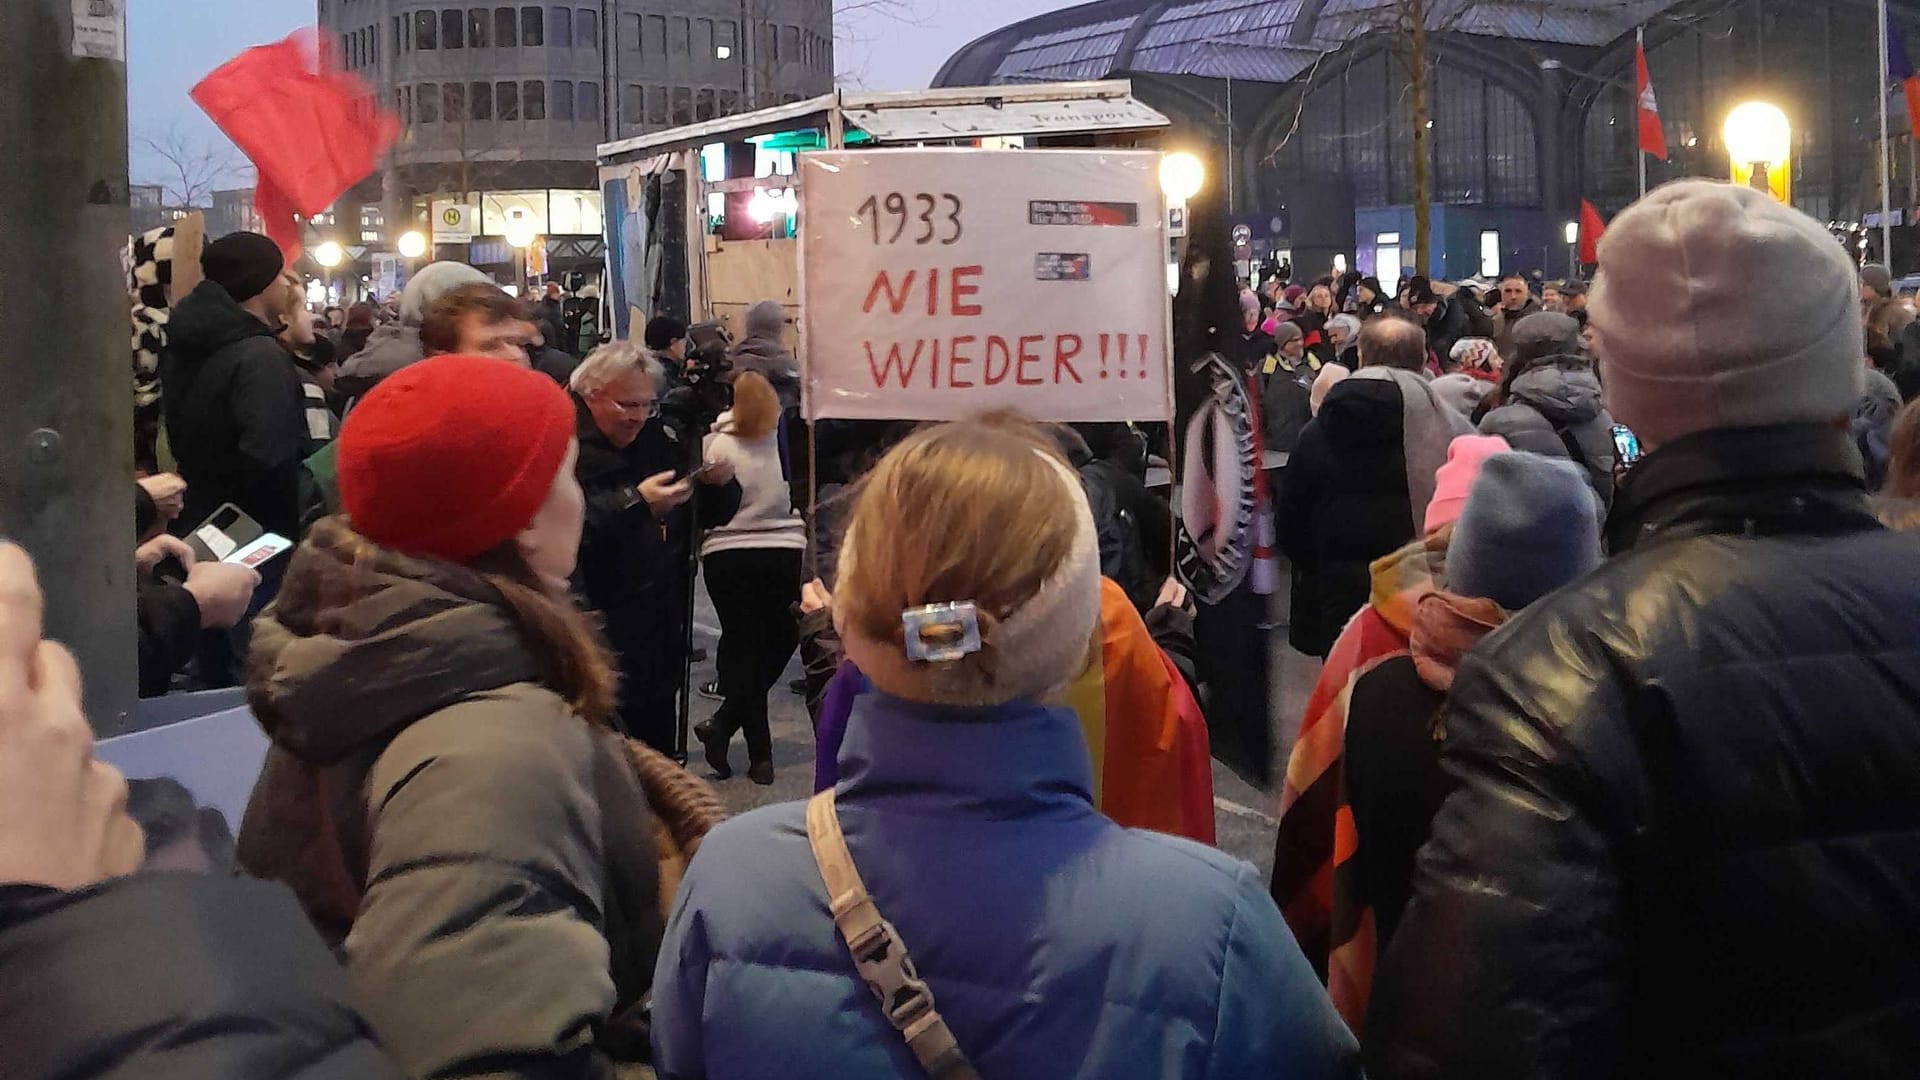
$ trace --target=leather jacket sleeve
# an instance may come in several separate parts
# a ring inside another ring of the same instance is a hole
[[[1412,900],[1377,973],[1366,1025],[1367,1073],[1377,1078],[1468,1076],[1490,1080],[1507,1077],[1607,1077],[1621,1074],[1626,1025],[1628,963],[1621,877],[1611,841],[1594,810],[1600,781],[1584,763],[1625,760],[1631,749],[1590,744],[1624,738],[1628,722],[1623,695],[1599,657],[1567,646],[1577,632],[1563,620],[1545,621],[1522,616],[1462,665],[1445,719],[1444,765],[1456,787],[1443,804],[1417,862]]]

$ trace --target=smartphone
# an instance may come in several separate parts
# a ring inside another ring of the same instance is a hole
[[[229,557],[253,544],[267,534],[266,530],[237,507],[229,503],[219,507],[203,522],[184,538],[188,546],[193,550],[198,561],[215,562],[228,561]]]
[[[677,477],[677,481],[703,481],[719,468],[720,462],[705,462],[696,468]]]
[[[221,561],[256,569],[292,549],[293,541],[268,531],[252,542],[237,549]]]
[[[1618,460],[1623,467],[1631,467],[1641,458],[1641,448],[1637,438],[1631,430],[1624,425],[1616,424],[1611,429]]]

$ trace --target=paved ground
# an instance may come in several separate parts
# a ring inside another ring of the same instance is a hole
[[[797,800],[810,796],[814,743],[803,699],[787,690],[786,681],[800,676],[797,658],[771,696],[770,710],[776,780],[772,787],[757,786],[745,777],[745,747],[737,737],[732,748],[733,779],[715,783],[727,805],[736,813],[772,802]],[[1271,865],[1277,795],[1253,786],[1218,761],[1214,762],[1214,787],[1218,847],[1259,867],[1264,878]],[[1300,715],[1319,665],[1285,646],[1285,628],[1273,632],[1273,670],[1279,686],[1275,687],[1274,743],[1279,762],[1273,775],[1280,776],[1297,727]],[[713,653],[718,638],[717,620],[702,586],[697,597],[695,644],[708,650],[709,660],[694,666],[694,686],[714,679]],[[694,723],[712,716],[719,703],[697,696],[691,713]],[[690,765],[699,775],[712,778],[695,743]],[[1275,598],[1284,610],[1284,597]]]

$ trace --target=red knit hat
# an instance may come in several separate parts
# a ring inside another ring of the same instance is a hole
[[[351,411],[338,437],[336,469],[340,500],[354,529],[379,545],[405,553],[464,563],[525,530],[547,498],[574,433],[575,415],[567,394],[543,374],[492,358],[441,356],[411,364],[385,379]]]

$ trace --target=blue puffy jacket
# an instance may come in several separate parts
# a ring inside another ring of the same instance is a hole
[[[1251,867],[1191,841],[1120,828],[1092,808],[1090,763],[1074,713],[1025,701],[987,710],[910,704],[876,691],[858,699],[841,752],[837,807],[849,847],[880,912],[897,926],[961,1048],[986,1080],[1056,1077],[1322,1078],[1358,1075],[1356,1046]],[[826,897],[805,833],[803,803],[751,811],[709,833],[682,886],[661,951],[654,990],[654,1062],[662,1078],[924,1077],[862,983],[829,917]]]

